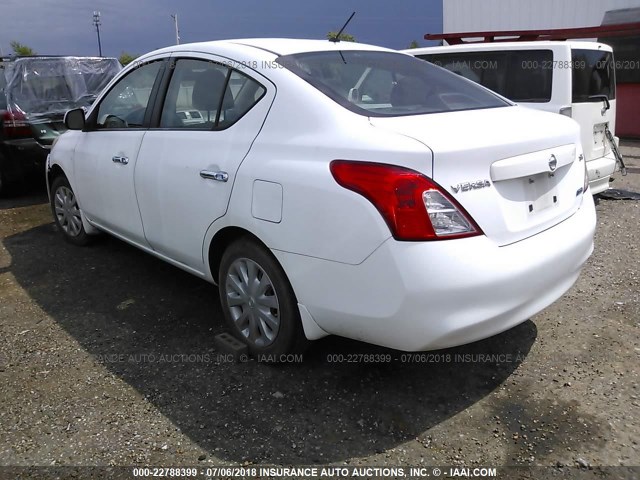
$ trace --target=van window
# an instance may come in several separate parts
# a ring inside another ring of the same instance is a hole
[[[517,51],[463,52],[454,53],[417,55],[417,57],[470,79],[516,102],[545,103],[551,101],[553,64],[553,52],[549,50],[521,50]]]
[[[602,100],[590,98],[595,95],[606,95],[610,100],[615,99],[615,76],[613,59],[613,55],[609,52],[596,50],[572,49],[573,73],[573,103],[598,102]]]

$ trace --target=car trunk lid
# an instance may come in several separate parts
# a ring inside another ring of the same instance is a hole
[[[517,107],[499,108],[415,116],[370,119],[372,124],[415,138],[433,150],[433,179],[452,195],[472,217],[487,236],[500,245],[514,243],[552,227],[575,213],[582,201],[582,190],[584,183],[584,161],[575,159],[580,154],[578,125],[564,116]],[[431,170],[426,163],[423,173],[427,174]]]

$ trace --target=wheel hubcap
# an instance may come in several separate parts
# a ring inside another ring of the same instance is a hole
[[[264,347],[272,343],[275,339],[278,333],[280,325],[280,312],[278,298],[272,283],[266,272],[254,261],[244,258],[239,258],[232,263],[226,278],[226,294],[229,311],[234,322],[239,331],[248,341],[257,346]]]
[[[82,227],[82,223],[81,214],[74,193],[69,187],[61,186],[56,190],[54,198],[54,208],[56,217],[59,225],[66,235],[74,237],[80,234]]]

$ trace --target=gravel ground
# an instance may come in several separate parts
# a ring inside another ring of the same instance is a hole
[[[157,465],[367,465],[550,466],[558,475],[578,467],[597,475],[599,466],[640,465],[640,389],[638,383],[640,344],[640,201],[599,201],[596,250],[576,285],[559,301],[520,326],[493,338],[458,348],[436,351],[404,363],[399,353],[336,338],[317,341],[301,362],[272,366],[253,361],[235,364],[213,347],[214,336],[223,330],[216,288],[110,237],[89,248],[77,248],[63,242],[53,228],[44,190],[34,187],[32,192],[16,199],[0,199],[0,465]],[[626,142],[622,148],[632,172],[624,178],[617,174],[613,186],[640,192],[640,143]],[[397,359],[391,363],[334,362],[337,353],[347,356],[354,353],[389,354]]]

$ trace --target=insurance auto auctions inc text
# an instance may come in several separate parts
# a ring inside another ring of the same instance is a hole
[[[345,467],[334,466],[326,467],[287,467],[265,466],[263,467],[250,467],[244,471],[227,471],[227,467],[209,467],[217,471],[211,473],[233,478],[234,474],[254,476],[258,478],[311,478],[326,479],[363,478],[447,478],[463,477],[476,478],[496,478],[496,468],[432,467]]]

